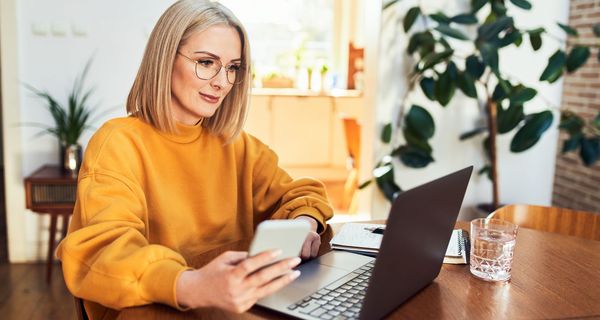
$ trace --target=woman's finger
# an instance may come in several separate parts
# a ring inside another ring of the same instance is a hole
[[[281,250],[276,249],[262,252],[254,256],[248,258],[239,263],[235,268],[233,272],[237,276],[243,278],[247,277],[248,275],[265,266],[275,261],[276,258],[281,254]]]
[[[300,270],[294,270],[270,282],[259,288],[256,292],[256,296],[257,300],[269,295],[284,287],[293,281],[300,276]]]
[[[284,274],[288,273],[301,262],[301,258],[295,257],[293,258],[286,259],[271,265],[259,270],[253,274],[247,277],[245,281],[245,288],[253,289],[259,287],[261,287],[279,277]]]
[[[318,255],[321,243],[320,235],[319,237],[318,235],[318,233],[312,243],[311,249],[311,257],[315,257]]]

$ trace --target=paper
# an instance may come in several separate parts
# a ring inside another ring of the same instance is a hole
[[[461,237],[460,233],[461,233],[459,229],[454,229],[456,230],[453,230],[445,256],[458,257],[462,255],[462,246],[459,244],[462,239],[458,238]]]
[[[374,233],[366,229],[377,228],[382,228],[386,226],[382,224],[354,223],[348,223],[343,225],[340,231],[335,235],[331,241],[332,247],[347,247],[350,249],[365,249],[376,252],[379,250],[383,236],[382,234]]]

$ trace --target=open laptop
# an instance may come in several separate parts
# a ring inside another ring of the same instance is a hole
[[[332,251],[300,266],[301,275],[297,280],[270,296],[259,300],[258,305],[292,316],[305,319],[379,319],[387,315],[408,299],[431,283],[439,274],[452,231],[460,209],[473,167],[471,166],[410,190],[400,193],[393,203],[387,222],[386,229],[377,258],[341,251]]]

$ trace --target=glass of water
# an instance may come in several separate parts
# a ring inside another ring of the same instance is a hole
[[[512,223],[502,220],[482,218],[471,221],[470,229],[471,233],[470,270],[474,276],[487,281],[508,281],[511,277],[512,261],[518,226]]]

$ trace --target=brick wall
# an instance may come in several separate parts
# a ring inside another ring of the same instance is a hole
[[[600,213],[600,161],[591,167],[584,166],[578,155],[572,152],[567,155],[557,155],[553,194],[553,205],[563,207]],[[600,110],[600,65],[598,61],[598,49],[592,49],[592,53],[586,65],[573,74],[567,75],[564,80],[564,88],[561,109],[575,112],[586,119],[593,119]],[[591,30],[592,25],[600,22],[600,0],[570,0],[570,10],[569,25],[576,28],[580,35],[580,39],[589,44],[595,38]],[[561,133],[558,142],[560,151],[566,137],[565,133]]]

